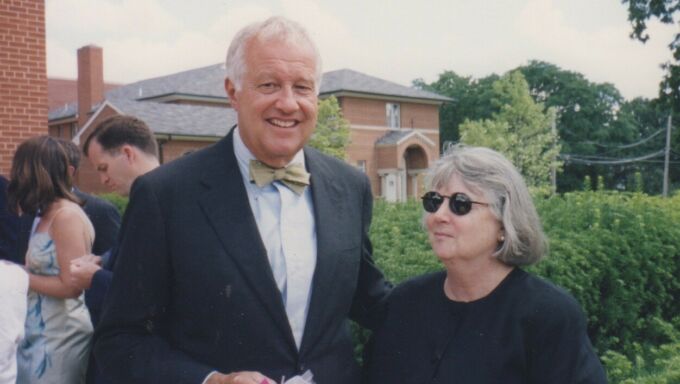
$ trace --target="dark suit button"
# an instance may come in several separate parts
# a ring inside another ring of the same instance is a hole
[[[299,374],[301,374],[305,372],[305,367],[303,363],[298,363],[297,370]]]

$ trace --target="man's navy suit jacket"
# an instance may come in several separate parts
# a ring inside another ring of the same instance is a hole
[[[306,166],[310,172],[317,238],[317,263],[312,284],[309,311],[300,350],[296,348],[281,296],[274,279],[264,246],[259,234],[233,150],[233,132],[212,146],[162,166],[138,178],[133,185],[131,197],[123,223],[117,264],[104,313],[95,334],[95,356],[105,374],[125,383],[183,383],[200,384],[213,369],[223,373],[256,369],[276,381],[311,369],[318,384],[354,384],[360,381],[347,319],[351,318],[368,327],[374,326],[373,314],[390,287],[373,263],[368,235],[373,203],[368,178],[353,167],[305,147]]]
[[[17,239],[19,228],[19,218],[9,210],[7,199],[7,192],[8,180],[1,176],[0,177],[0,259],[3,259],[19,263],[22,261],[17,256]]]

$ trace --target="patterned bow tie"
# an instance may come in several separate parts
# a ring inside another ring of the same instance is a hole
[[[249,164],[250,178],[258,187],[262,187],[276,180],[280,181],[300,196],[303,193],[305,188],[310,182],[310,176],[301,163],[297,163],[291,164],[284,168],[273,168],[257,160],[251,160]]]

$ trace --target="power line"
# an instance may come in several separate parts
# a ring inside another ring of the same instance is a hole
[[[638,162],[663,155],[666,153],[663,149],[656,152],[641,156],[632,158],[618,159],[606,160],[590,159],[579,155],[567,154],[560,154],[559,157],[567,163],[573,163],[591,165],[591,164],[614,165],[624,164]]]
[[[662,164],[666,162],[663,160],[643,160],[642,163],[647,163]],[[680,161],[669,161],[670,164],[680,164]]]
[[[593,142],[585,142],[594,145],[605,148],[618,149],[626,149],[635,147],[643,144],[647,142],[653,138],[657,136],[666,130],[665,128],[660,129],[651,135],[636,142],[627,144],[619,145],[609,145]]]
[[[586,140],[573,142],[568,142],[571,144],[584,144],[593,145],[602,148],[615,150],[620,149],[627,149],[635,147],[644,144],[648,142],[665,131],[667,129],[662,128],[648,136],[635,142],[626,144],[602,144],[602,143],[590,140]],[[564,128],[563,131],[566,131],[573,135],[575,135],[574,133]]]

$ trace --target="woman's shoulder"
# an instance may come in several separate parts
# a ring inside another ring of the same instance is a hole
[[[443,283],[446,275],[445,271],[438,271],[417,276],[404,281],[396,286],[392,291],[390,296],[392,300],[405,300],[410,298],[421,299],[423,294],[430,294],[434,291],[435,292],[439,289],[443,289]]]
[[[566,321],[572,321],[585,318],[581,307],[577,300],[565,289],[543,278],[527,272],[522,272],[525,276],[517,280],[515,289],[518,300],[522,305],[530,316],[540,318],[540,320],[561,322]]]
[[[92,229],[92,224],[80,205],[68,200],[63,199],[53,204],[51,216],[51,222],[49,226],[49,233],[53,235],[64,230],[72,230],[76,228],[85,228],[86,232]]]
[[[53,204],[51,217],[53,223],[77,220],[80,220],[85,214],[81,206],[70,200],[62,199]]]

